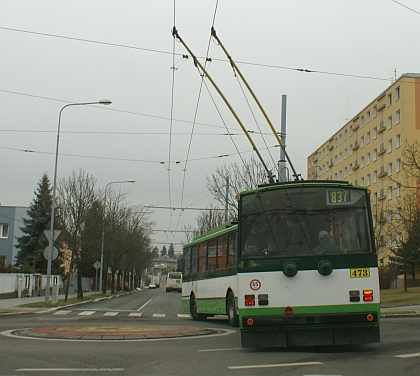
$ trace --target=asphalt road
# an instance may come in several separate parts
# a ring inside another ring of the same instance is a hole
[[[180,293],[168,293],[162,285],[160,289],[141,292],[64,309],[65,314],[56,314],[60,311],[36,315],[0,317],[0,375],[20,375],[24,374],[51,375],[89,375],[100,372],[112,375],[274,375],[280,374],[295,375],[394,375],[417,376],[420,372],[420,317],[414,317],[381,319],[381,344],[359,346],[279,349],[241,349],[240,344],[240,334],[238,329],[229,327],[226,318],[222,317],[201,322],[196,322],[182,314]],[[110,330],[136,328],[140,330],[166,330],[173,327],[195,330],[211,329],[216,334],[199,336],[187,336],[157,339],[114,340],[46,339],[30,337],[17,337],[9,334],[17,330],[32,329],[41,331],[47,327],[58,327],[59,331],[74,330],[81,327],[93,330],[106,327]]]

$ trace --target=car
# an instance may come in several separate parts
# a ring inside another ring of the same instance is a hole
[[[156,287],[157,287],[155,283],[150,283],[149,285],[149,289],[156,289]]]

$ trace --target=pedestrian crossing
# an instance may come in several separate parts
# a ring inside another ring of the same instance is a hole
[[[122,317],[137,318],[141,317],[146,318],[168,318],[176,316],[177,318],[184,319],[191,319],[191,315],[183,313],[174,314],[158,313],[152,313],[133,311],[100,311],[92,310],[78,311],[65,309],[61,309],[56,311],[51,314],[54,316],[71,316],[90,317],[94,316],[111,317]]]

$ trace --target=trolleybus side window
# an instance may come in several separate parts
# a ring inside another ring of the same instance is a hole
[[[198,269],[198,273],[202,273],[206,271],[207,253],[207,247],[206,243],[200,243],[198,246],[198,264],[199,262]]]
[[[226,236],[223,236],[218,238],[217,255],[217,268],[218,270],[223,269],[225,269],[227,264],[227,241]]]
[[[184,257],[182,270],[181,270],[184,274],[185,275],[189,275],[190,273],[190,248],[186,248],[184,251]]]
[[[236,266],[237,249],[236,246],[236,239],[237,233],[235,232],[228,234],[228,267],[231,267]]]
[[[207,246],[207,271],[211,271],[216,270],[217,258],[217,239],[213,239],[208,241]]]
[[[196,274],[198,270],[198,245],[193,245],[191,251],[191,274]]]

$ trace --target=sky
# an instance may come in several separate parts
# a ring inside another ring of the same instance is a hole
[[[305,178],[307,157],[402,74],[410,72],[419,73],[420,50],[416,44],[420,22],[420,4],[415,0],[240,0],[125,0],[0,0],[0,203],[4,206],[29,206],[44,171],[53,179],[59,111],[67,104],[112,100],[112,105],[70,106],[62,111],[57,178],[62,179],[81,169],[96,178],[98,190],[111,182],[135,179],[135,183],[110,184],[114,191],[125,193],[130,204],[151,208],[150,219],[156,222],[152,243],[160,248],[174,242],[176,252],[181,251],[185,226],[195,226],[199,208],[220,207],[213,199],[206,186],[206,179],[219,167],[248,160],[255,154],[246,136],[208,79],[202,77],[183,45],[172,38],[171,30],[175,24],[181,38],[203,65],[208,56],[207,69],[251,135],[265,161],[273,167],[279,159],[277,142],[269,127],[228,62],[222,49],[209,35],[212,26],[253,90],[276,128],[280,130],[282,94],[287,96],[287,129],[286,148],[296,170]]]

